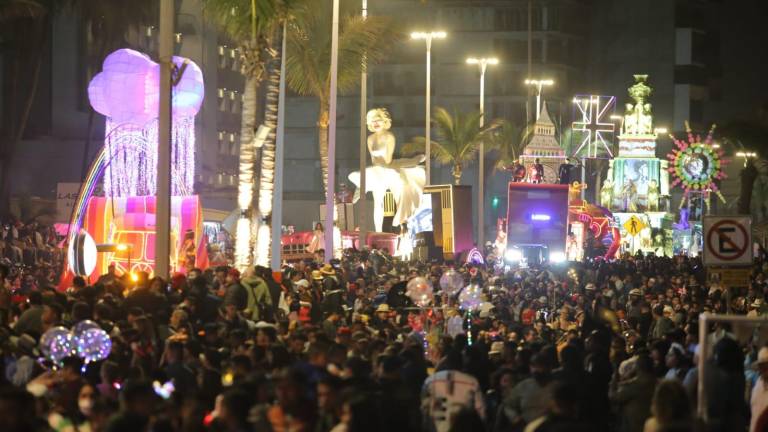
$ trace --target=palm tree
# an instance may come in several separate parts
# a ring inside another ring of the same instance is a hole
[[[260,251],[257,247],[254,251],[254,260],[257,265],[267,266],[271,249],[271,221],[272,205],[274,194],[276,138],[279,96],[279,88],[282,76],[283,39],[286,35],[288,22],[293,19],[294,15],[306,5],[304,0],[284,1],[277,10],[278,14],[268,39],[268,55],[265,101],[264,125],[270,129],[261,150],[258,197],[258,209],[261,225],[266,228],[258,230],[256,243],[264,246]]]
[[[758,155],[764,158],[768,155],[768,125],[763,121],[736,121],[719,128],[723,143],[731,144],[734,148],[747,149],[750,151],[756,151]],[[760,190],[763,188],[755,187],[755,183],[760,174],[752,159],[748,159],[741,173],[741,181],[738,208],[738,214],[750,214],[753,209],[752,200],[756,190]],[[762,206],[761,202],[758,206]]]
[[[241,73],[245,79],[242,104],[238,188],[238,205],[242,214],[238,221],[236,231],[236,266],[242,270],[249,266],[251,261],[251,246],[252,232],[250,216],[246,214],[252,210],[254,177],[256,154],[255,137],[258,106],[258,90],[265,73],[265,51],[268,46],[267,38],[272,30],[280,7],[284,2],[280,0],[205,0],[204,4],[206,12],[210,18],[226,36],[237,44],[241,59]]]
[[[0,0],[0,47],[3,51],[3,74],[4,87],[10,91],[3,92],[2,124],[0,124],[0,218],[7,218],[10,214],[11,180],[10,171],[20,142],[25,133],[34,101],[36,97],[45,48],[49,41],[51,26],[51,16],[57,5],[55,0]]]
[[[297,14],[295,20],[289,27],[287,50],[289,54],[286,60],[286,82],[291,89],[300,95],[317,97],[319,103],[318,128],[318,145],[320,157],[324,190],[328,189],[328,138],[330,91],[331,34],[331,0],[308,0],[305,8]],[[338,90],[341,94],[354,90],[359,82],[364,57],[370,65],[380,61],[398,41],[399,36],[394,30],[391,19],[379,16],[370,16],[364,19],[346,1],[342,6],[340,13],[338,51],[338,75],[337,80]]]
[[[100,69],[103,61],[110,52],[128,45],[126,37],[129,31],[150,23],[155,15],[156,1],[150,0],[136,0],[128,2],[121,0],[63,0],[66,7],[79,17],[86,29],[86,37],[89,42],[90,49],[86,56],[88,70],[87,74],[89,78],[96,74]],[[81,176],[84,177],[89,164],[90,146],[95,110],[89,106],[86,138],[83,153]]]
[[[514,163],[522,154],[530,138],[532,131],[532,126],[521,127],[517,124],[507,121],[497,121],[498,128],[489,136],[489,150],[494,150],[496,154],[496,160],[492,167],[493,170],[500,171]]]
[[[469,113],[455,112],[451,114],[446,109],[438,107],[435,111],[432,120],[435,125],[437,141],[432,141],[432,154],[437,162],[444,165],[452,165],[452,174],[456,185],[460,184],[463,166],[474,160],[480,143],[485,140],[490,143],[492,131],[498,127],[498,122],[492,122],[484,127],[480,127],[480,120],[483,114],[478,111]],[[406,144],[403,148],[403,153],[410,154],[420,153],[424,150],[426,141],[425,137],[417,137],[411,142]]]

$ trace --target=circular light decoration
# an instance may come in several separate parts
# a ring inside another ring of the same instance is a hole
[[[714,192],[722,202],[726,202],[715,181],[726,178],[723,168],[728,161],[724,159],[722,150],[713,146],[713,136],[716,125],[712,126],[705,139],[698,135],[694,135],[687,121],[685,125],[687,134],[686,139],[678,139],[672,135],[670,135],[676,147],[667,156],[670,162],[669,172],[673,175],[674,179],[670,186],[673,187],[679,185],[684,189],[684,198],[681,207],[691,192],[707,194]]]
[[[97,248],[93,239],[85,230],[81,229],[68,246],[68,264],[70,269],[75,275],[84,276],[88,276],[92,273],[96,266],[97,256]]]

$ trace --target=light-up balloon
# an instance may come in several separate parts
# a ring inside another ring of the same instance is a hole
[[[463,289],[459,295],[458,299],[460,307],[465,310],[472,311],[476,310],[482,302],[482,290],[479,285],[475,284],[470,284]]]
[[[464,279],[462,275],[453,269],[448,269],[441,277],[439,283],[442,291],[451,296],[456,294],[464,285]]]
[[[432,301],[434,296],[432,284],[426,279],[422,277],[417,277],[410,280],[407,285],[406,293],[417,306],[422,307],[427,307]]]
[[[76,354],[77,350],[75,346],[75,339],[69,331],[65,333],[56,333],[50,341],[48,345],[49,353],[47,357],[55,364],[60,366],[63,360],[68,357]]]
[[[89,328],[83,332],[77,340],[77,353],[87,363],[106,359],[110,355],[112,344],[111,339],[107,333],[102,328]]]
[[[100,329],[101,327],[95,322],[91,320],[82,320],[73,326],[71,331],[75,338],[80,338],[87,330],[92,329]]]
[[[41,337],[39,343],[39,347],[40,351],[45,358],[50,358],[51,349],[50,349],[52,341],[59,336],[65,336],[70,334],[70,330],[62,326],[58,326],[48,329]]]

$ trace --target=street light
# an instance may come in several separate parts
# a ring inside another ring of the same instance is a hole
[[[540,115],[541,103],[541,98],[542,88],[545,86],[550,86],[554,85],[554,81],[551,79],[525,79],[525,85],[531,86],[535,87],[537,92],[536,97],[536,114],[535,119],[538,120]]]
[[[411,39],[416,40],[424,40],[426,44],[426,104],[425,111],[426,115],[425,126],[425,137],[426,141],[425,146],[426,170],[426,184],[431,185],[431,178],[430,174],[431,170],[431,136],[430,132],[431,112],[430,102],[431,98],[431,47],[433,39],[444,39],[447,35],[445,31],[432,31],[430,32],[411,32]]]
[[[483,251],[484,243],[484,142],[481,140],[479,144],[479,164],[478,204],[478,246]],[[480,125],[481,129],[484,125],[484,89],[485,73],[488,65],[497,65],[499,62],[497,58],[475,58],[471,57],[466,59],[466,63],[470,65],[478,65],[480,69]]]

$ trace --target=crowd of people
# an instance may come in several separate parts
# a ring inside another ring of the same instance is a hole
[[[240,271],[225,265],[175,275],[168,281],[142,273],[121,275],[113,268],[93,282],[76,276],[70,288],[57,291],[49,274],[31,271],[19,284],[13,260],[0,266],[0,347],[4,364],[0,380],[0,418],[5,431],[272,431],[276,432],[447,431],[759,431],[768,426],[768,348],[762,348],[761,331],[744,331],[722,322],[707,329],[712,349],[699,359],[699,315],[704,312],[758,316],[764,313],[768,264],[756,258],[749,287],[726,287],[708,278],[699,258],[628,255],[614,261],[593,261],[538,268],[495,268],[481,264],[403,262],[380,250],[349,252],[329,264],[308,260],[286,265],[279,274],[261,266]],[[111,336],[112,346],[108,358],[86,364],[74,354],[57,364],[44,356],[38,341],[51,327],[70,327],[85,320],[93,320]],[[441,287],[441,276],[451,268],[460,273],[464,284],[480,287],[483,302],[467,311],[458,299],[461,294]],[[408,296],[408,281],[424,276],[435,290],[426,307],[417,307]],[[699,384],[706,387],[706,408],[697,408]],[[705,382],[700,384],[698,370],[705,365]],[[706,412],[706,423],[696,412]]]

